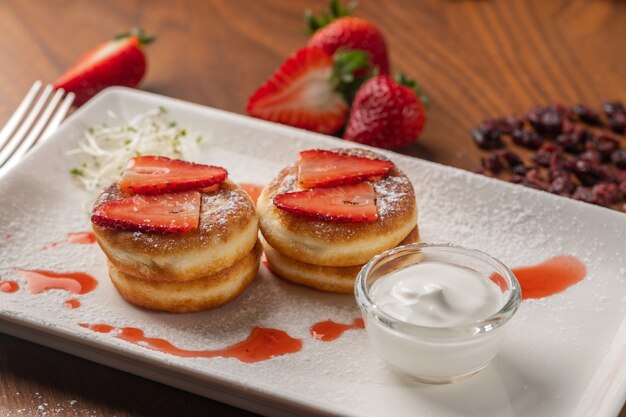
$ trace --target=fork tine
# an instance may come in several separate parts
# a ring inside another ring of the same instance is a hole
[[[55,93],[35,125],[28,134],[3,167],[7,169],[19,161],[22,157],[37,141],[41,132],[53,113],[64,93],[64,89],[58,89]]]
[[[56,129],[61,122],[65,117],[70,109],[73,102],[75,98],[75,94],[71,92],[66,96],[48,125],[43,133],[40,137],[39,142],[44,142]]]
[[[32,103],[37,93],[40,89],[42,85],[42,82],[38,80],[33,84],[28,92],[13,114],[0,132],[0,150],[2,149],[21,120]]]
[[[2,166],[9,158],[22,141],[26,133],[29,131],[44,105],[53,89],[52,85],[47,85],[39,98],[17,131],[12,137],[11,141],[0,151],[0,166]]]

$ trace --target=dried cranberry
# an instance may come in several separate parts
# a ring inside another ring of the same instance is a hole
[[[579,179],[582,184],[587,186],[594,185],[607,179],[608,177],[606,170],[605,171],[601,165],[582,159],[578,159],[575,163],[572,168],[573,174]]]
[[[504,167],[500,158],[497,154],[493,154],[486,157],[481,158],[481,164],[484,169],[490,171],[494,174],[498,174]]]
[[[524,177],[520,175],[513,175],[509,181],[509,182],[517,184],[521,184],[524,180]]]
[[[503,144],[501,140],[501,136],[500,132],[491,125],[492,124],[484,123],[476,127],[471,130],[471,135],[474,142],[479,148],[484,149],[498,149],[503,147]]]
[[[561,175],[556,177],[552,180],[548,189],[549,192],[563,196],[570,196],[574,191],[576,187],[572,180],[571,180],[567,174]]]
[[[516,153],[510,150],[503,150],[498,152],[498,156],[499,155],[504,158],[504,159],[509,167],[512,168],[518,165],[523,165],[523,161],[521,157]]]
[[[543,143],[543,139],[535,132],[526,131],[518,129],[513,131],[511,135],[513,142],[518,145],[524,147],[535,150],[540,148]]]
[[[586,106],[582,104],[579,104],[573,107],[573,113],[577,116],[578,120],[591,125],[600,125],[602,124],[599,113]]]
[[[621,102],[617,101],[606,101],[602,104],[602,108],[607,117],[611,118],[614,114],[621,113],[626,113],[626,110]]]
[[[611,160],[613,164],[619,168],[624,169],[626,169],[626,149],[618,149],[611,154]]]
[[[619,199],[619,190],[618,186],[612,183],[601,183],[591,187],[578,187],[572,196],[575,199],[598,205],[607,206],[615,202]]]
[[[579,186],[572,195],[571,198],[589,203],[595,203],[595,200],[591,187],[587,187]]]
[[[617,185],[613,183],[601,183],[596,185],[592,189],[592,193],[595,199],[595,204],[606,206],[616,202],[619,198],[619,191]]]
[[[550,162],[551,158],[553,152],[562,152],[561,148],[552,144],[545,144],[531,157],[531,161],[537,165],[544,167],[549,167]]]
[[[613,152],[619,148],[619,138],[613,135],[606,133],[602,133],[597,137],[596,142],[596,148],[601,155],[603,161],[609,161]]]
[[[567,176],[570,168],[570,161],[562,154],[558,152],[553,152],[550,159],[549,170],[548,172],[550,181],[554,180],[556,177],[563,176]]]
[[[614,168],[609,170],[609,175],[612,181],[616,183],[620,183],[626,181],[626,170],[617,168]]]
[[[626,179],[619,184],[618,189],[619,193],[621,194],[621,198],[626,199]]]
[[[596,163],[600,163],[601,159],[601,155],[600,154],[595,147],[594,148],[590,148],[585,151],[580,155],[580,159],[586,160],[590,162]]]
[[[529,168],[522,164],[520,164],[513,166],[511,169],[514,174],[519,175],[524,175],[528,172]]]
[[[529,121],[537,133],[547,136],[555,136],[561,133],[563,125],[563,115],[557,110],[553,108],[544,108],[537,106],[535,106],[528,111],[527,116]]]
[[[530,169],[526,174],[521,184],[533,188],[541,190],[547,190],[548,186],[540,175],[539,171],[535,169]]]
[[[562,129],[562,133],[568,133],[574,131],[574,129],[578,126],[571,121],[567,119],[565,119],[564,121],[563,119]]]
[[[548,107],[548,109],[553,110],[557,112],[561,115],[563,119],[575,120],[575,114],[572,109],[568,107],[561,103],[552,102]]]
[[[626,130],[626,114],[622,113],[616,113],[608,120],[608,125],[610,129],[617,133],[624,134]]]
[[[520,118],[515,116],[510,115],[494,119],[486,120],[483,123],[483,125],[488,125],[492,126],[501,133],[510,134],[515,130],[523,128],[524,121]]]
[[[587,135],[584,130],[580,129],[575,129],[572,131],[567,133],[563,133],[557,136],[556,141],[558,145],[562,146],[565,151],[575,154],[578,154],[584,151],[585,147],[585,143]]]

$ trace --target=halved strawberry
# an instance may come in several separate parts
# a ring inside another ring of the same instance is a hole
[[[342,222],[372,222],[377,220],[378,216],[375,203],[376,195],[372,186],[366,182],[357,184],[326,188],[315,188],[304,191],[281,194],[275,196],[273,203],[280,209],[297,215],[316,218],[320,220]]]
[[[118,200],[109,200],[94,208],[91,219],[94,224],[105,227],[127,230],[167,233],[174,233],[190,231],[198,228],[200,211],[201,197],[199,191],[188,191],[179,193],[165,194],[154,196],[135,195]]]
[[[369,63],[365,53],[358,51],[352,51],[337,55],[335,59],[319,47],[306,47],[297,51],[285,61],[266,83],[259,88],[248,100],[246,111],[251,116],[321,133],[331,134],[337,132],[345,123],[349,106],[342,94],[346,90],[354,90],[354,74],[357,70],[368,67]]]
[[[159,194],[184,191],[208,187],[223,182],[227,176],[227,172],[224,168],[198,164],[156,156],[141,156],[130,160],[118,185],[122,192],[133,194]]]
[[[329,187],[339,185],[355,183],[367,179],[385,176],[393,169],[394,165],[392,162],[379,159],[374,159],[324,150],[308,150],[300,153],[300,158],[298,166],[298,180],[301,185],[308,188],[319,187]]]

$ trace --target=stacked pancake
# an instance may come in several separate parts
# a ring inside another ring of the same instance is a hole
[[[222,168],[196,164],[160,157],[144,156],[131,160],[119,183],[107,187],[96,201],[92,216],[93,229],[98,242],[108,259],[110,278],[121,295],[131,303],[151,309],[174,312],[193,312],[220,306],[237,297],[252,281],[257,274],[262,248],[258,240],[258,222],[253,203],[245,191],[226,178],[226,171]]]
[[[320,290],[338,293],[352,293],[355,279],[362,266],[376,255],[395,246],[419,241],[415,195],[410,180],[388,159],[371,151],[356,149],[340,149],[331,151],[313,150],[301,152],[298,163],[284,169],[262,191],[257,203],[264,249],[271,270],[281,278]]]

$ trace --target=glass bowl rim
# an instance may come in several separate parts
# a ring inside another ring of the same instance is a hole
[[[406,330],[413,334],[422,332],[436,338],[445,337],[457,339],[459,334],[467,335],[469,331],[474,337],[494,332],[511,319],[521,304],[521,288],[517,279],[511,270],[506,265],[496,258],[482,251],[450,243],[428,242],[419,242],[396,247],[377,255],[361,268],[355,282],[355,298],[361,310],[366,314],[372,314],[374,318],[390,327],[388,323],[392,323],[395,330]],[[463,326],[449,327],[433,327],[414,324],[396,318],[382,311],[371,298],[366,285],[366,279],[374,267],[386,258],[406,252],[406,254],[420,252],[422,249],[448,251],[459,253],[481,259],[492,265],[496,271],[504,277],[510,288],[508,297],[501,308],[490,316]]]

